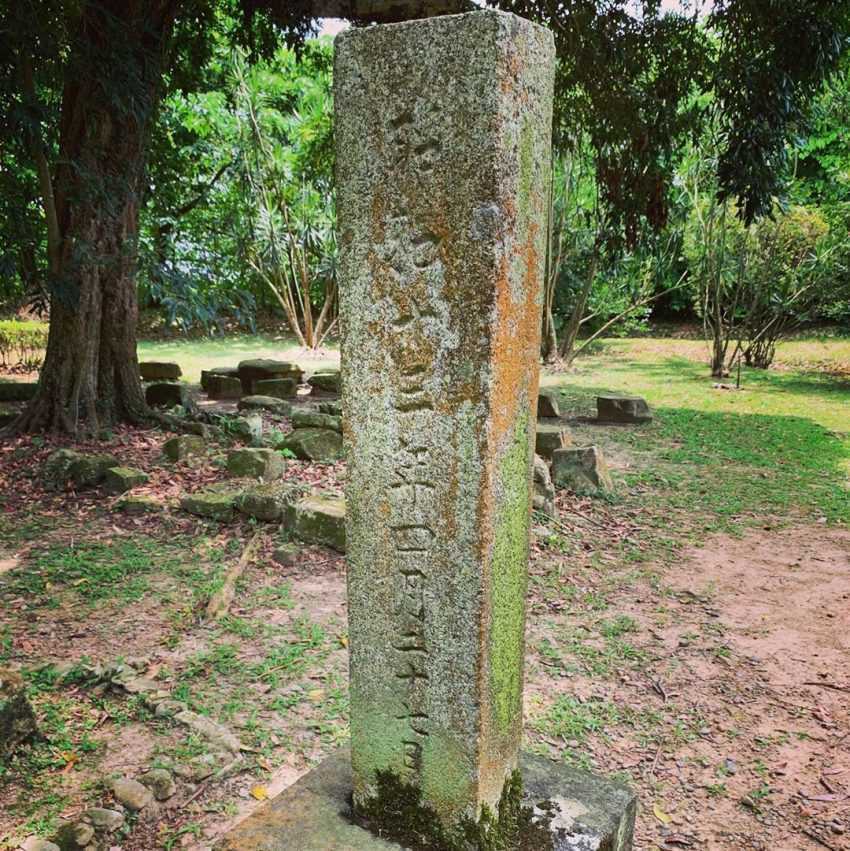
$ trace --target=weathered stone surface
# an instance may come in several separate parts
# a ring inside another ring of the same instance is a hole
[[[523,632],[543,273],[545,254],[554,53],[551,32],[511,15],[483,11],[348,31],[336,38],[335,89],[343,388],[349,477],[347,481],[352,750],[355,806],[376,795],[376,772],[386,771],[421,788],[423,799],[447,823],[497,801],[516,762],[521,730]]]
[[[523,833],[526,851],[631,851],[637,802],[633,793],[625,786],[541,757],[523,753],[520,762],[523,778],[523,804],[533,813],[532,822]],[[216,851],[277,851],[282,848],[307,851],[403,851],[402,847],[354,824],[347,815],[353,778],[348,750],[339,750],[236,826],[216,847]]]
[[[538,394],[537,413],[538,418],[556,418],[560,417],[560,412],[559,405],[556,394],[542,391]]]
[[[184,495],[180,501],[181,508],[188,513],[198,516],[227,522],[233,519],[235,495],[231,493],[215,491],[203,491],[197,493]]]
[[[112,792],[116,800],[132,812],[137,812],[151,805],[154,800],[153,793],[147,787],[135,780],[128,778],[118,778],[111,783]]]
[[[287,513],[288,523],[293,535],[302,541],[327,546],[342,552],[346,552],[346,508],[344,499],[318,496],[309,496],[301,499],[289,508]]]
[[[43,481],[46,489],[51,490],[61,490],[70,479],[70,468],[84,456],[80,453],[74,450],[64,448],[56,450],[50,454],[44,463],[42,474]]]
[[[181,406],[188,410],[194,408],[195,403],[189,388],[186,384],[174,382],[157,382],[146,386],[145,395],[147,404],[156,407],[168,407]]]
[[[262,446],[265,428],[262,414],[258,412],[247,412],[242,416],[229,420],[226,431],[229,435],[246,444],[253,446]]]
[[[247,395],[252,395],[258,392],[255,388],[255,382],[272,379],[283,378],[292,378],[299,384],[303,376],[303,370],[295,363],[264,359],[252,359],[243,361],[238,364],[238,373],[243,386],[243,392]]]
[[[56,845],[63,851],[78,851],[85,848],[91,842],[95,835],[95,831],[93,826],[83,821],[76,821],[74,822],[66,822],[60,826],[54,838]]]
[[[149,771],[139,778],[140,783],[150,789],[154,797],[158,801],[164,801],[176,794],[177,788],[170,772],[165,769],[157,768]]]
[[[38,384],[33,382],[4,381],[0,381],[0,402],[19,402],[28,401],[33,398],[37,390]]]
[[[118,811],[105,808],[96,807],[86,810],[82,815],[82,820],[92,825],[97,833],[111,833],[117,830],[124,824],[125,818],[124,814]]]
[[[30,836],[25,839],[21,846],[22,851],[62,851],[57,844],[35,836]]]
[[[8,669],[0,668],[0,760],[4,759],[25,741],[38,732],[36,717],[26,695],[25,684],[21,675]]]
[[[262,380],[254,382],[254,394],[266,396],[279,399],[289,399],[297,396],[298,381],[293,378],[279,378]]]
[[[235,754],[241,750],[242,744],[238,738],[224,726],[205,716],[200,715],[190,710],[186,710],[174,716],[175,720],[187,726],[192,730],[205,738],[214,745]]]
[[[138,515],[148,513],[155,513],[163,510],[164,506],[157,498],[147,495],[129,495],[123,499],[117,504],[116,508],[130,515]]]
[[[264,448],[249,447],[232,450],[227,455],[227,467],[229,475],[262,478],[268,480],[279,478],[283,475],[285,468],[285,459],[280,453],[272,449]]]
[[[318,408],[319,412],[332,415],[338,417],[342,417],[342,403],[338,400],[334,400],[330,401],[318,402]]]
[[[234,376],[218,375],[209,375],[206,380],[206,391],[209,397],[215,400],[238,399],[242,398],[242,385],[240,379]]]
[[[609,492],[613,490],[613,482],[601,449],[595,446],[588,447],[573,447],[555,450],[552,460],[552,479],[556,487],[569,489],[577,493]]]
[[[570,445],[572,441],[569,431],[560,424],[544,423],[538,422],[536,426],[535,445],[535,452],[542,457],[546,459],[551,459],[552,453],[556,450]]]
[[[296,544],[290,543],[285,543],[278,547],[273,551],[272,558],[275,563],[284,566],[291,566],[297,563],[301,553],[301,549]]]
[[[318,395],[323,393],[328,394],[339,395],[341,387],[340,369],[325,369],[315,373],[308,379],[308,383],[312,389],[313,395]]]
[[[279,443],[277,448],[291,450],[297,459],[330,463],[343,459],[343,449],[342,436],[338,431],[324,428],[310,428],[306,427],[296,429],[288,435]]]
[[[181,367],[177,363],[171,362],[164,362],[148,361],[139,363],[140,376],[145,381],[177,380],[181,377],[182,373]]]
[[[305,408],[293,410],[291,417],[293,428],[307,428],[311,427],[331,429],[342,433],[341,417]]]
[[[603,395],[597,397],[597,419],[602,422],[629,423],[645,423],[652,421],[652,415],[647,403],[643,398],[625,396]]]
[[[533,483],[534,487],[533,504],[533,509],[551,517],[556,517],[555,500],[555,489],[550,474],[548,465],[544,459],[535,453],[533,467]]]
[[[120,465],[120,461],[114,456],[106,454],[97,454],[93,455],[80,455],[70,466],[68,471],[70,478],[76,487],[82,489],[98,485],[105,479],[107,470]]]
[[[167,458],[172,461],[184,461],[193,456],[202,456],[206,451],[206,442],[204,438],[198,435],[186,434],[188,435],[180,435],[170,438],[163,444],[162,451]]]
[[[107,468],[105,472],[104,485],[104,489],[108,492],[114,494],[119,494],[127,492],[133,488],[148,482],[149,476],[143,471],[133,468],[120,466]]]
[[[220,376],[232,378],[238,378],[238,368],[234,367],[216,367],[208,370],[202,370],[200,376],[200,383],[203,390],[208,392],[209,388],[208,384],[210,378],[214,376]],[[241,387],[240,392],[241,395]]]
[[[288,401],[270,396],[258,395],[250,395],[242,398],[236,407],[241,411],[267,411],[274,414],[282,416],[289,416],[292,411],[292,404]]]
[[[237,496],[234,503],[236,509],[243,515],[267,522],[279,521],[284,517],[288,506],[296,500],[298,495],[298,488],[291,485],[271,484],[262,484],[247,489]]]

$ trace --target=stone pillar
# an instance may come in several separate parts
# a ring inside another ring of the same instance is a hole
[[[336,40],[335,90],[343,381],[348,477],[348,592],[351,665],[351,728],[355,807],[376,801],[379,776],[419,788],[422,802],[448,824],[496,805],[517,760],[521,733],[525,600],[543,277],[546,247],[554,50],[551,32],[515,16],[491,11],[478,12],[347,31]]]

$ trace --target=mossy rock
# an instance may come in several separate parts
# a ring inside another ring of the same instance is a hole
[[[568,431],[561,425],[557,423],[552,424],[538,422],[536,427],[535,448],[535,453],[545,459],[551,459],[554,451],[571,445],[572,439]]]
[[[560,410],[558,400],[556,394],[542,391],[538,394],[537,413],[537,418],[556,418],[560,417]]]
[[[177,380],[181,377],[182,373],[181,367],[177,363],[171,362],[164,362],[148,361],[139,363],[139,367],[141,378],[145,381]]]
[[[61,490],[70,478],[70,472],[71,466],[82,458],[82,454],[74,450],[62,448],[57,450],[50,454],[44,463],[42,471],[42,477],[45,487],[50,490]]]
[[[216,367],[209,370],[202,370],[200,376],[200,383],[202,388],[206,393],[209,389],[208,384],[210,377],[219,376],[238,379],[238,369],[235,367]]]
[[[243,386],[243,392],[248,395],[255,394],[255,382],[281,378],[293,378],[298,384],[302,380],[303,371],[296,363],[266,359],[249,359],[238,363],[238,373]]]
[[[653,417],[647,402],[641,397],[606,395],[597,396],[597,421],[604,422],[631,424],[639,424],[651,422]]]
[[[206,441],[202,436],[191,434],[185,434],[176,436],[169,439],[163,444],[162,451],[167,458],[172,461],[184,461],[190,457],[203,455],[206,451]]]
[[[0,668],[0,761],[9,755],[21,744],[38,733],[35,714],[26,696],[26,688],[23,678],[17,672]]]
[[[331,463],[343,459],[342,435],[336,430],[324,428],[298,428],[285,437],[277,448],[291,451],[298,459],[316,462]]]
[[[344,499],[335,497],[309,496],[303,498],[288,509],[287,514],[288,523],[294,536],[305,542],[327,546],[340,552],[346,552],[346,535],[345,531],[346,511]]]
[[[343,412],[341,400],[329,400],[318,403],[318,408],[319,412],[337,417],[341,417]]]
[[[156,513],[161,511],[165,508],[162,503],[154,497],[147,495],[128,495],[116,505],[116,509],[130,515],[139,515],[147,513]]]
[[[184,495],[180,501],[180,506],[185,511],[196,516],[227,522],[233,519],[236,494],[222,491],[208,491]]]
[[[295,409],[292,413],[291,418],[292,424],[295,429],[315,427],[318,428],[330,429],[341,433],[342,429],[341,417],[309,409]]]
[[[297,396],[298,382],[293,378],[277,378],[273,379],[267,379],[254,382],[254,390],[255,394],[279,399],[288,399]]]
[[[264,484],[251,487],[245,490],[235,498],[234,505],[237,511],[246,516],[265,522],[274,522],[282,520],[287,514],[288,508],[297,498],[301,489],[296,486],[276,484]]]
[[[250,447],[231,450],[227,458],[227,468],[230,475],[238,477],[245,477],[262,478],[268,480],[280,478],[285,470],[285,459],[280,453],[272,449]]]
[[[148,482],[149,476],[143,471],[134,468],[120,467],[110,467],[105,471],[104,488],[107,492],[114,494],[119,494],[127,492],[133,488]]]
[[[341,377],[339,369],[325,369],[315,373],[308,379],[308,383],[311,387],[314,393],[325,393],[339,395],[341,386]]]
[[[212,375],[207,378],[206,385],[206,391],[209,397],[214,400],[239,399],[242,395],[242,386],[240,380],[236,377],[221,375]]]
[[[573,447],[558,449],[552,455],[552,479],[556,487],[568,489],[576,493],[585,493],[592,494],[613,492],[614,486],[602,450],[595,446]]]
[[[169,407],[181,406],[188,411],[194,409],[195,403],[189,388],[186,384],[174,382],[158,382],[148,385],[145,391],[145,396],[147,404],[153,407]]]
[[[243,411],[266,411],[273,414],[281,416],[290,416],[292,409],[292,404],[286,400],[264,395],[252,395],[241,398],[237,406],[238,410]]]
[[[106,454],[98,454],[94,455],[82,455],[72,463],[68,471],[71,479],[76,487],[82,489],[96,486],[104,480],[108,469],[120,466],[120,460],[114,456]]]

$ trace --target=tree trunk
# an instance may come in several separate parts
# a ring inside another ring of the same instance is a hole
[[[576,344],[598,266],[598,249],[595,249],[588,268],[585,280],[579,293],[568,322],[565,328],[563,337],[561,341],[559,354],[566,364],[570,365],[574,359]]]
[[[53,179],[54,200],[43,197],[43,204],[55,203],[61,241],[58,268],[51,281],[51,302],[48,346],[36,395],[11,429],[19,431],[55,430],[70,433],[95,433],[101,427],[121,421],[140,422],[147,414],[136,354],[137,298],[136,290],[138,211],[148,138],[159,95],[166,51],[178,0],[106,0],[85,4],[66,71],[61,114],[59,163]]]

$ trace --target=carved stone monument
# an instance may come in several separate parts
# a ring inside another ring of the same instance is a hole
[[[551,32],[507,13],[480,12],[346,31],[336,42],[335,85],[338,208],[341,269],[342,375],[348,479],[346,491],[352,754],[333,757],[232,834],[228,848],[356,849],[518,847],[540,849],[629,849],[635,802],[629,790],[520,754],[525,613],[543,275],[546,250],[554,49]],[[517,835],[501,835],[505,822]]]

